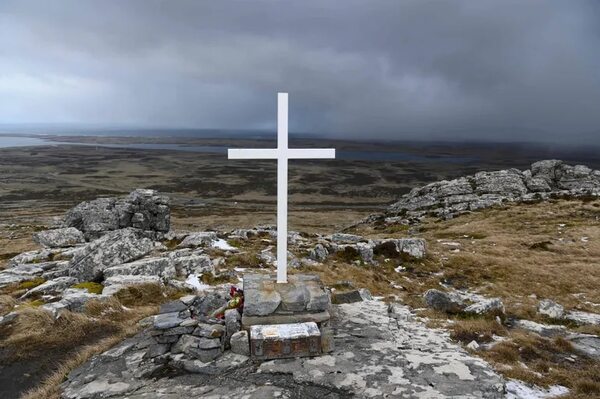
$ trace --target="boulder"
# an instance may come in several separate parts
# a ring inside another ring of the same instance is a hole
[[[468,313],[481,315],[491,313],[497,313],[504,314],[504,307],[503,303],[500,298],[490,298],[479,301],[466,307],[464,310],[465,313]]]
[[[439,311],[449,313],[458,313],[462,311],[464,305],[463,301],[461,297],[454,293],[448,293],[444,292],[434,289],[429,289],[424,295],[424,299],[427,305],[432,308]]]
[[[48,248],[69,247],[84,243],[86,242],[82,232],[73,227],[67,227],[58,229],[39,232],[33,235],[33,240],[37,243]]]
[[[540,301],[538,305],[538,313],[553,319],[562,319],[564,315],[564,307],[553,301],[548,299],[543,299],[545,300]]]
[[[321,262],[325,260],[329,254],[329,251],[323,245],[319,243],[313,248],[309,250],[309,258],[315,261]]]
[[[150,252],[154,247],[153,241],[145,237],[141,230],[128,228],[108,233],[101,238],[86,245],[83,250],[75,255],[69,264],[69,275],[83,281],[87,281],[96,280],[102,278],[105,269],[138,259]]]
[[[183,240],[178,246],[178,248],[186,248],[207,247],[211,247],[212,243],[218,239],[217,232],[196,232],[190,234],[186,236]]]
[[[416,259],[421,259],[425,257],[427,249],[426,242],[424,239],[416,238],[405,238],[399,239],[389,238],[391,239],[376,240],[373,250],[375,255],[381,255],[392,258],[402,256],[407,256]]]
[[[86,238],[95,239],[110,231],[131,227],[143,230],[162,232],[168,232],[170,228],[170,210],[168,197],[158,195],[156,191],[152,190],[137,189],[124,198],[101,198],[80,203],[66,213],[63,223],[64,227],[74,227],[83,232]]]

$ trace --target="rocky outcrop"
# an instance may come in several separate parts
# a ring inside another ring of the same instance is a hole
[[[73,227],[83,232],[87,239],[95,239],[110,231],[131,227],[142,230],[166,233],[170,228],[170,215],[169,198],[158,194],[153,190],[137,189],[124,198],[102,198],[81,203],[66,213],[63,223],[64,227]]]
[[[147,238],[141,230],[130,228],[114,231],[90,243],[80,252],[76,254],[70,262],[69,267],[69,275],[83,281],[97,280],[102,278],[102,274],[105,269],[138,259],[150,252],[154,246],[153,241]]]
[[[531,169],[523,171],[512,169],[489,172],[480,172],[474,175],[447,181],[439,181],[413,190],[391,206],[386,213],[387,217],[398,215],[408,219],[421,217],[428,214],[444,218],[448,218],[468,212],[506,203],[544,200],[554,196],[565,197],[600,196],[600,171],[595,171],[583,165],[570,166],[558,160],[544,160],[532,164]]]

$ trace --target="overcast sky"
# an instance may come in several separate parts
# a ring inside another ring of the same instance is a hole
[[[74,123],[143,126],[213,128],[275,129],[276,91],[290,92],[290,130],[351,138],[453,138],[540,140],[600,140],[600,0],[502,0],[428,1],[420,0],[184,1],[0,0],[0,123]]]

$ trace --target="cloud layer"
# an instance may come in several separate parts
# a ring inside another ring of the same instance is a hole
[[[276,91],[290,92],[290,125],[292,130],[339,137],[408,139],[425,138],[500,140],[600,140],[600,7],[596,1],[511,0],[497,1],[344,0],[269,1],[159,1],[3,0],[0,4],[0,123],[81,123],[210,128],[274,129]]]

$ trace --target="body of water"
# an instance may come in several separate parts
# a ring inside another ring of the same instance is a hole
[[[181,144],[164,144],[158,143],[136,144],[105,144],[62,142],[49,141],[41,138],[10,136],[0,136],[0,148],[21,147],[50,146],[74,146],[72,145],[92,147],[123,148],[156,151],[176,151],[221,154],[226,155],[229,147],[221,146],[201,146]],[[336,153],[336,159],[347,160],[374,161],[399,161],[430,162],[441,161],[446,162],[463,163],[476,161],[476,158],[454,156],[434,157],[405,152],[338,150]]]

